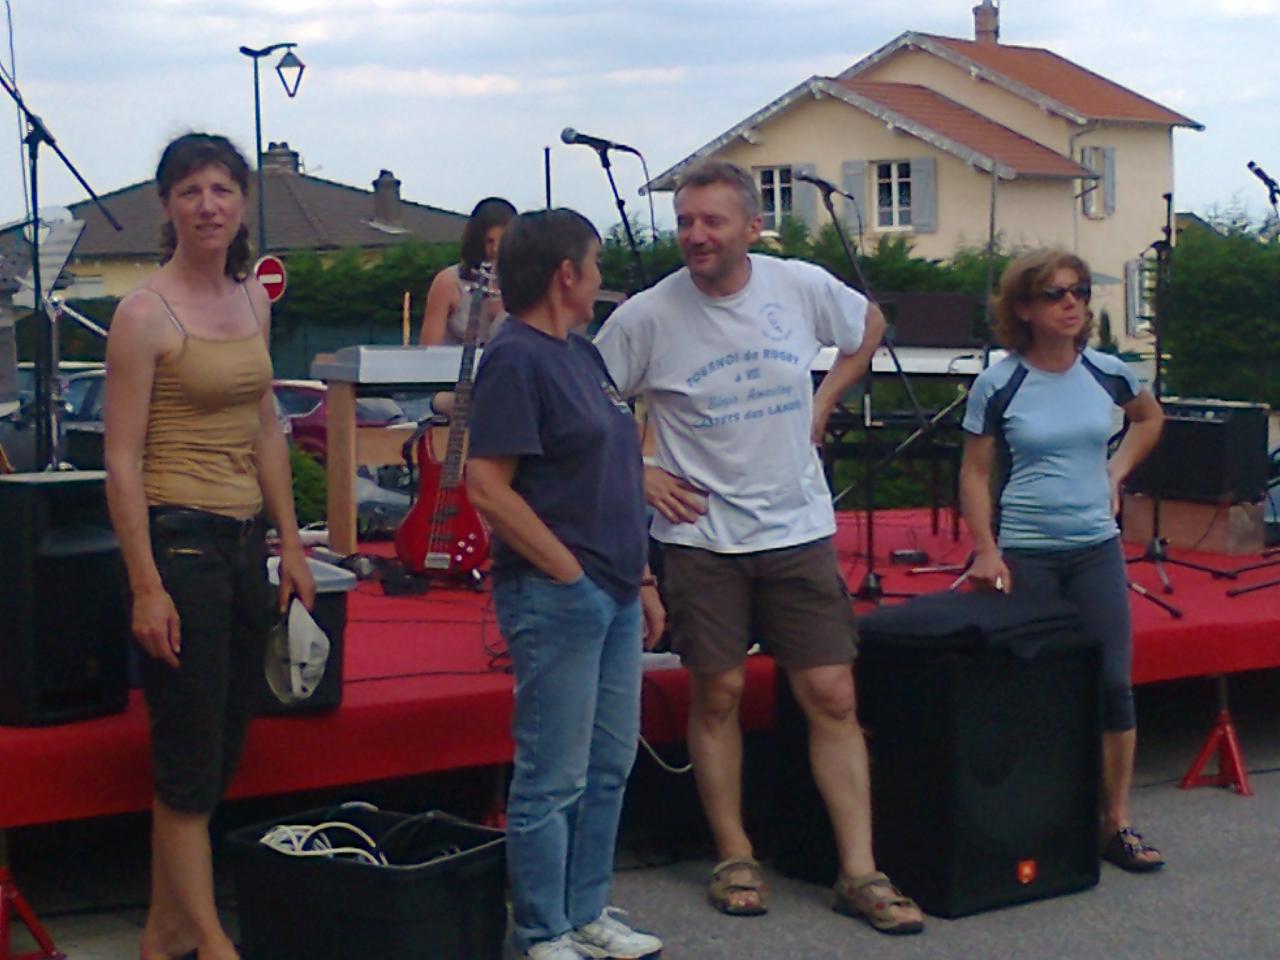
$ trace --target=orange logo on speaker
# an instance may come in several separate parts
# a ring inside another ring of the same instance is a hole
[[[1037,879],[1038,873],[1038,864],[1034,859],[1029,859],[1018,862],[1016,869],[1016,875],[1018,883],[1025,885],[1031,884]]]

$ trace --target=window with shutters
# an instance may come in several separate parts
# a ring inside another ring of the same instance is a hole
[[[1096,175],[1096,179],[1084,181],[1081,197],[1083,215],[1091,219],[1104,219],[1115,212],[1115,149],[1101,146],[1086,146],[1081,149],[1081,164]]]
[[[1155,297],[1157,274],[1157,261],[1153,258],[1139,258],[1125,263],[1126,313],[1126,332],[1130,337],[1150,334],[1155,318]]]
[[[877,228],[882,231],[905,230],[912,227],[912,191],[911,162],[906,160],[878,161],[876,166]]]
[[[793,201],[792,166],[778,166],[757,168],[756,172],[762,200],[763,228],[769,230],[777,230],[781,225],[782,219],[793,214]]]

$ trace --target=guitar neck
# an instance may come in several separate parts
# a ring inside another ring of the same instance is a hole
[[[475,359],[478,348],[479,325],[487,300],[488,271],[482,266],[477,278],[470,286],[470,304],[457,383],[454,390],[455,396],[446,455],[442,467],[440,487],[454,488],[460,484],[473,383]]]

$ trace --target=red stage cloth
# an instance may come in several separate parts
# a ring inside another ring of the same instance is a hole
[[[485,645],[502,647],[486,594],[443,588],[421,597],[386,597],[374,583],[363,583],[349,598],[345,651],[346,683],[342,708],[329,714],[263,718],[253,724],[244,761],[228,795],[235,797],[286,792],[506,762],[511,758],[512,677],[490,669]],[[125,714],[50,728],[0,728],[0,828],[146,809],[150,801],[150,768],[145,710],[136,691]],[[1136,683],[1280,665],[1280,589],[1226,599],[1228,581],[1214,580],[1207,574],[1169,567],[1178,592],[1168,598],[1186,612],[1179,621],[1135,594],[1132,599],[1135,633],[1134,679]],[[965,562],[969,545],[929,531],[929,511],[881,511],[875,521],[876,566],[887,590],[944,590],[957,574],[911,575],[884,560],[892,549],[912,547],[928,551],[931,563]],[[652,742],[682,739],[688,706],[688,682],[682,669],[648,670],[643,690],[643,729]],[[747,729],[767,729],[773,721],[773,664],[767,656],[750,659],[743,715]],[[862,514],[842,514],[837,542],[841,564],[853,588],[864,579],[865,526]],[[1136,580],[1155,592],[1160,586],[1148,564],[1132,567]],[[1223,568],[1248,562],[1240,558],[1188,555]],[[1271,571],[1259,571],[1243,576],[1241,583],[1264,580]]]

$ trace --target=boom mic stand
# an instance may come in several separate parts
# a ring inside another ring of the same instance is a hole
[[[1236,579],[1233,573],[1190,561],[1169,556],[1161,532],[1161,496],[1158,490],[1152,496],[1152,535],[1142,555],[1127,559],[1127,563],[1151,562],[1165,594],[1173,594],[1174,588],[1164,568],[1165,563],[1209,573],[1215,578]],[[1159,314],[1167,310],[1172,248],[1172,193],[1165,193],[1166,217],[1162,238],[1153,244],[1157,259],[1157,305]],[[1155,357],[1152,384],[1153,394],[1158,403],[1161,397],[1162,363],[1161,329],[1164,317],[1157,315],[1153,328]],[[1127,586],[1139,595],[1156,603],[1176,618],[1181,618],[1182,612],[1172,605],[1160,600],[1133,581],[1129,581]]]
[[[55,414],[55,394],[59,393],[57,373],[54,367],[55,346],[53,338],[54,327],[46,315],[41,273],[38,161],[40,144],[48,145],[80,184],[110,224],[118,231],[123,229],[58,145],[43,121],[28,109],[16,85],[0,70],[0,85],[13,100],[27,124],[28,130],[23,140],[28,149],[32,218],[30,222],[33,299],[32,318],[36,333],[35,384],[36,463],[40,469],[52,469],[57,463],[57,420]]]
[[[1268,197],[1278,224],[1280,224],[1280,185],[1254,162],[1250,161],[1246,167],[1265,184],[1268,191]],[[1280,548],[1263,549],[1261,554],[1262,560],[1236,568],[1230,572],[1236,575],[1251,571],[1280,565]],[[1225,593],[1229,598],[1280,585],[1280,578],[1230,589]],[[1277,486],[1277,481],[1272,481],[1268,486],[1267,496],[1269,501],[1273,495],[1270,488]]]
[[[607,145],[594,146],[602,167],[606,174],[618,211],[632,257],[632,262],[630,268],[632,293],[648,287],[647,274],[632,227],[626,212],[625,202],[620,195],[612,170],[612,166]]]
[[[862,582],[853,594],[856,599],[876,603],[885,597],[900,598],[916,596],[912,593],[884,591],[880,576],[875,569],[874,534],[874,489],[877,466],[870,434],[872,425],[871,392],[874,375],[869,361],[863,395],[863,420],[866,445],[864,505],[866,529],[866,548],[865,553],[866,573]],[[819,190],[825,207],[851,267],[856,289],[871,301],[870,288],[861,270],[856,253],[834,209],[832,194],[838,192],[834,186],[816,177],[806,177],[807,181]],[[931,433],[932,425],[919,404],[893,344],[892,336],[886,328],[883,344],[889,353],[920,427],[915,436]],[[880,462],[886,466],[900,450],[905,449],[908,443],[904,443]],[[850,197],[860,222],[861,215],[856,202]],[[835,497],[837,502],[845,495],[847,489]]]

